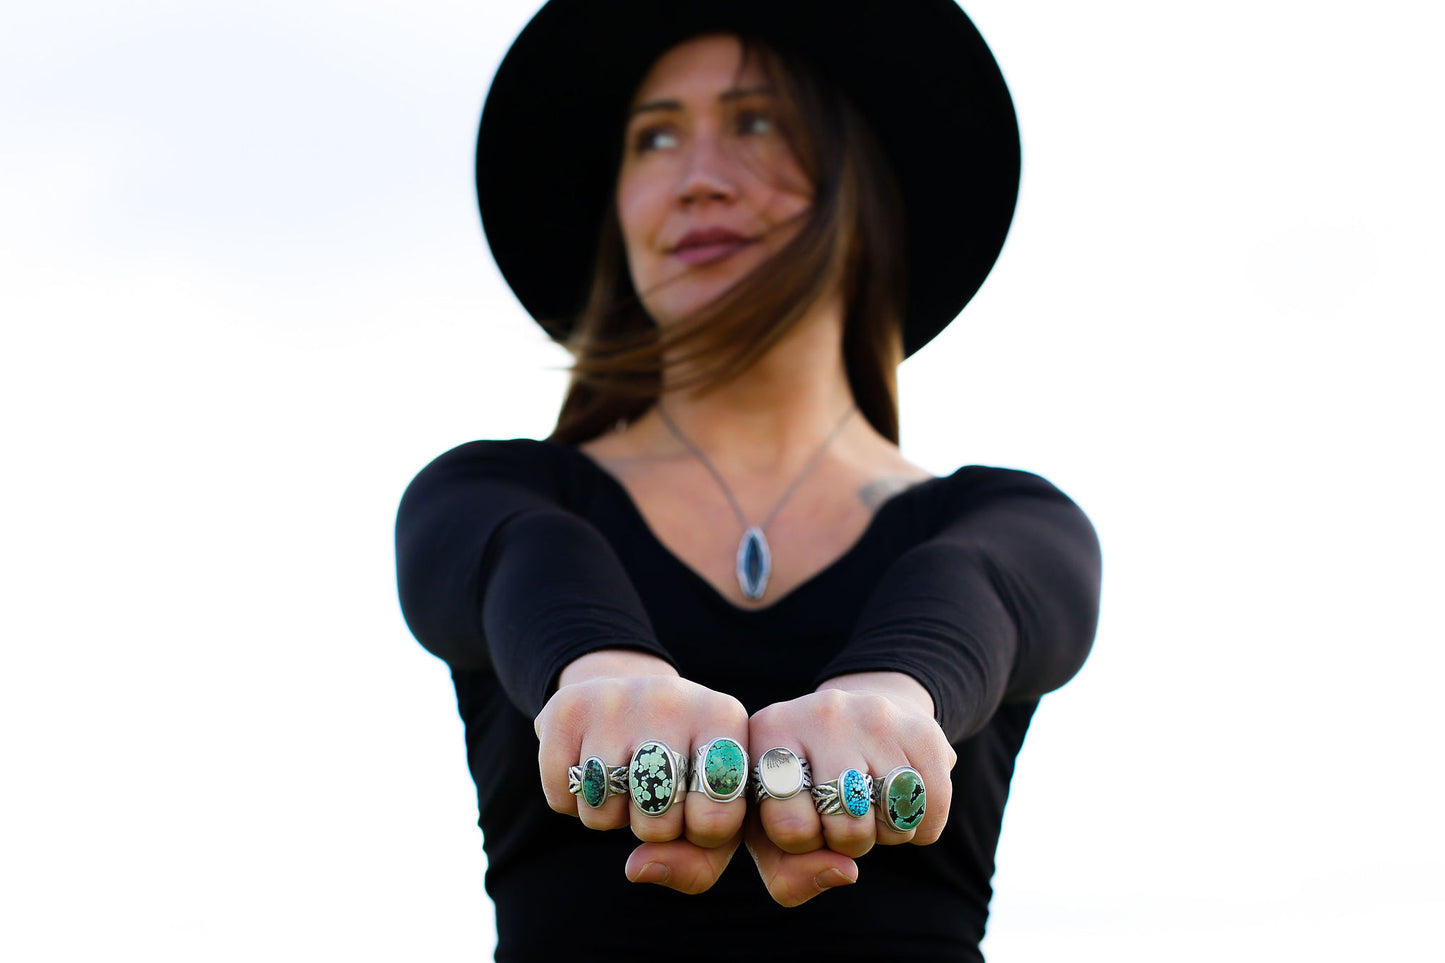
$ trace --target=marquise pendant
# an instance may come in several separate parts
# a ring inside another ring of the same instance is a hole
[[[757,601],[763,598],[771,573],[771,549],[762,528],[753,525],[747,529],[739,543],[736,568],[738,583],[744,597],[750,601]]]

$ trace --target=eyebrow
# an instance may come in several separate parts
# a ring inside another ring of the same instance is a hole
[[[760,95],[773,95],[776,91],[770,86],[765,85],[746,88],[732,88],[719,95],[718,100],[722,102],[728,102]],[[644,103],[632,108],[628,115],[629,119],[645,112],[660,111],[679,111],[683,109],[682,102],[675,100],[657,100]]]

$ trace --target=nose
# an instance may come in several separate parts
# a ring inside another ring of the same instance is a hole
[[[732,163],[714,138],[708,137],[695,140],[677,186],[677,196],[680,203],[687,205],[708,201],[723,201],[735,199],[736,194],[736,184],[731,172]]]

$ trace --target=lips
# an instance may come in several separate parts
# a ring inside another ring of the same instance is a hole
[[[720,227],[711,227],[691,231],[682,236],[670,251],[674,257],[688,265],[704,265],[719,261],[754,243],[752,239],[729,229]]]

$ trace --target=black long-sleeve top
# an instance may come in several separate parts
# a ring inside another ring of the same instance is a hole
[[[752,956],[768,945],[837,957],[979,960],[999,830],[1015,759],[1040,695],[1068,681],[1090,651],[1097,617],[1100,555],[1093,528],[1075,505],[1042,478],[1022,472],[973,466],[903,491],[882,505],[859,540],[831,565],[765,609],[743,610],[730,603],[658,541],[618,482],[576,449],[540,441],[474,442],[445,453],[417,476],[403,498],[397,522],[398,579],[403,613],[420,642],[452,667],[488,856],[487,888],[497,908],[498,959],[634,958],[640,932],[698,958]],[[596,833],[549,809],[540,790],[532,725],[561,669],[584,653],[615,646],[649,651],[671,661],[683,677],[737,697],[750,712],[807,693],[828,678],[849,672],[887,670],[909,673],[931,692],[940,724],[957,752],[952,810],[943,837],[933,846],[878,847],[860,861],[860,881],[790,910],[774,905],[746,858],[736,860],[712,891],[691,897],[627,882],[621,868],[636,839],[628,832]],[[719,922],[742,941],[707,940]]]

